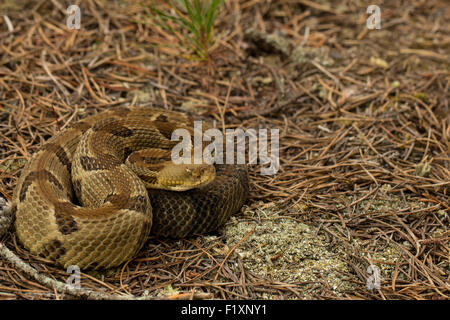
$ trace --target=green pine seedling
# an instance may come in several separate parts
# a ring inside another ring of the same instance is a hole
[[[172,12],[168,13],[161,10],[152,1],[149,7],[157,21],[163,28],[175,35],[180,42],[185,44],[200,60],[209,60],[209,53],[214,43],[213,31],[215,22],[221,5],[225,0],[170,0],[165,2]],[[174,24],[179,26],[184,32],[180,33],[175,30]]]

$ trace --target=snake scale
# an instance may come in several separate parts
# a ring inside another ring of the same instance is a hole
[[[48,259],[65,268],[73,264],[83,269],[100,269],[113,267],[135,257],[146,241],[150,233],[156,236],[179,238],[214,231],[242,207],[250,190],[246,165],[214,164],[216,175],[212,182],[190,190],[178,191],[146,188],[142,180],[123,163],[128,155],[141,149],[150,148],[169,150],[175,145],[170,136],[176,128],[193,128],[193,120],[183,113],[142,107],[118,107],[86,118],[64,129],[47,141],[31,158],[23,169],[14,193],[11,209],[15,217],[15,227],[18,240],[33,254]],[[156,178],[148,177],[154,183]]]

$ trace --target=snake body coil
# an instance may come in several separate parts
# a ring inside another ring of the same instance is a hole
[[[194,127],[192,120],[182,113],[148,108],[117,108],[112,110],[100,113],[80,121],[51,138],[39,151],[34,154],[23,170],[13,196],[12,209],[16,216],[15,225],[18,238],[24,246],[34,254],[49,259],[66,268],[70,265],[93,269],[106,268],[116,266],[134,257],[141,248],[150,234],[168,237],[181,237],[208,232],[218,228],[234,213],[240,209],[248,195],[248,173],[245,165],[215,165],[216,175],[214,181],[202,187],[180,192],[145,188],[143,183],[123,162],[127,154],[143,148],[159,148],[169,150],[174,144],[170,137],[174,129]],[[155,178],[148,178],[156,183]]]

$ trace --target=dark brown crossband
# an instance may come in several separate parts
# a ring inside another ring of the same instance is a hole
[[[23,181],[21,189],[19,193],[19,197],[20,201],[24,201],[28,189],[32,183],[34,181],[38,179],[41,180],[48,181],[54,185],[54,186],[60,190],[63,190],[63,187],[57,179],[53,174],[46,170],[42,170],[38,171],[30,172]]]
[[[130,129],[124,126],[118,124],[118,121],[112,118],[110,119],[106,119],[94,125],[92,128],[95,131],[102,131],[110,133],[115,136],[122,137],[129,137],[133,135],[134,134],[133,130]]]
[[[55,154],[58,158],[61,163],[66,167],[68,172],[70,173],[71,171],[71,163],[67,154],[65,150],[60,146],[56,144],[52,143],[49,143],[44,146],[44,150]]]
[[[50,241],[43,246],[43,250],[40,254],[41,257],[48,258],[52,258],[57,261],[60,257],[66,253],[66,251],[61,242],[61,241],[55,239]]]
[[[74,213],[74,205],[67,201],[63,201],[55,204],[55,218],[58,229],[62,234],[67,235],[78,230],[77,224],[73,217]]]

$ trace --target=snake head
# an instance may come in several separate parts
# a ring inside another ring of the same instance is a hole
[[[181,164],[177,165],[173,164],[166,167],[162,170],[160,172],[157,180],[162,189],[177,191],[184,191],[205,186],[214,180],[216,173],[214,165],[200,164]]]

